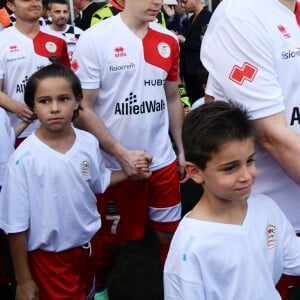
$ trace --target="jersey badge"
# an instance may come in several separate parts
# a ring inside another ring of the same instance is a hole
[[[291,38],[291,37],[290,33],[287,32],[285,26],[284,26],[280,24],[278,25],[277,26],[277,27],[280,32],[286,39]]]
[[[79,66],[77,61],[76,60],[72,60],[71,63],[71,68],[74,72],[78,70]]]
[[[247,62],[246,62],[241,66],[243,67],[240,67],[236,65],[233,67],[231,72],[229,76],[229,79],[240,85],[242,85],[244,82],[246,80],[250,82],[252,82],[254,79],[258,70],[257,67],[254,66]]]
[[[269,224],[266,229],[265,233],[266,239],[266,244],[268,249],[273,249],[275,247],[276,243],[276,227],[274,225],[270,224]]]
[[[158,51],[160,55],[164,58],[166,58],[170,57],[171,52],[170,47],[167,43],[163,42],[162,42],[158,44]]]
[[[53,42],[47,41],[49,42],[46,42],[45,46],[48,52],[53,53],[51,54],[56,53],[57,49],[57,45]]]

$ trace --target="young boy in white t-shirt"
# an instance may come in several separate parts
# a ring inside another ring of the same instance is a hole
[[[186,170],[189,176],[197,183],[202,185],[204,192],[200,200],[195,206],[182,220],[173,237],[164,270],[164,290],[165,300],[199,300],[268,299],[277,300],[282,299],[275,287],[282,274],[300,275],[300,241],[287,218],[272,199],[262,194],[252,194],[251,189],[256,176],[254,139],[255,139],[254,123],[250,121],[248,113],[239,105],[220,101],[205,104],[190,112],[183,123],[183,142],[186,161]]]

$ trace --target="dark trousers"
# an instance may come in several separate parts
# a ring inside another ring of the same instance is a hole
[[[186,90],[190,100],[190,102],[192,105],[195,101],[204,96],[204,91],[202,87],[199,83],[197,75],[195,75],[183,74]]]

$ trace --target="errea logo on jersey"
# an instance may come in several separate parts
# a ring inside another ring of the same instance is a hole
[[[121,46],[119,46],[114,49],[115,57],[123,57],[127,56],[125,49]]]
[[[290,33],[288,33],[284,25],[279,24],[278,26],[277,24],[277,27],[280,32],[284,37],[284,38],[288,39],[292,37],[291,36]]]
[[[241,67],[236,65],[233,67],[229,76],[229,79],[240,85],[242,85],[244,82],[246,80],[250,82],[252,82],[254,79],[258,70],[257,67],[254,66],[247,62],[245,62]]]
[[[18,52],[19,50],[17,45],[12,45],[10,46],[9,47],[9,52],[12,52],[10,53],[14,52]]]

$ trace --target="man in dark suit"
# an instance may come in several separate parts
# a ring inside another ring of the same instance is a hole
[[[180,43],[181,55],[181,70],[188,96],[189,96],[191,104],[200,98],[204,96],[204,91],[200,84],[199,84],[197,75],[199,72],[199,70],[202,66],[199,56],[202,38],[211,17],[211,13],[208,8],[203,6],[202,0],[181,0],[180,3],[185,12],[189,14],[192,14],[188,22],[188,28],[186,36],[179,34],[177,35]]]
[[[90,26],[92,16],[96,10],[97,10],[106,4],[106,2],[95,2],[92,0],[74,0],[74,7],[76,11],[78,14],[74,21],[75,26],[76,26],[84,30],[88,29]]]

